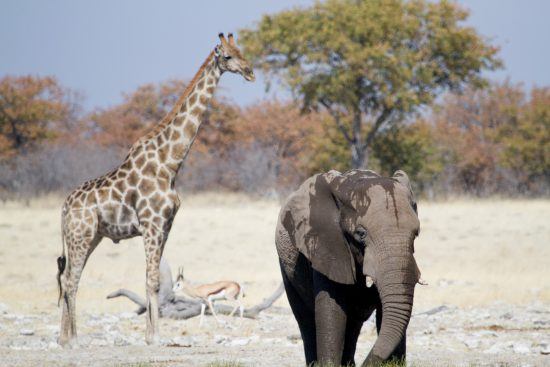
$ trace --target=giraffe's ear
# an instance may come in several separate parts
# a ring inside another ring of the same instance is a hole
[[[218,46],[216,46],[214,50],[214,53],[216,57],[219,57],[221,54],[220,47]]]
[[[235,42],[234,38],[233,33],[229,33],[228,35],[228,39],[229,43],[231,46],[235,46]]]

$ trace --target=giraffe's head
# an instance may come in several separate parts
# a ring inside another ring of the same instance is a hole
[[[183,289],[185,278],[184,280],[183,270],[183,266],[178,269],[178,274],[176,280],[176,281],[173,286],[173,292],[179,292]]]
[[[244,58],[236,44],[232,33],[228,33],[227,40],[222,32],[219,36],[221,44],[216,46],[215,51],[215,55],[219,67],[222,72],[227,71],[240,74],[248,81],[255,81],[255,75],[249,62]]]

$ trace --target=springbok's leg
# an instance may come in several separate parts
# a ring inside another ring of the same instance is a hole
[[[223,323],[222,320],[219,319],[214,309],[212,301],[212,297],[210,295],[207,299],[208,305],[211,312],[214,317],[218,323]]]
[[[60,345],[64,346],[68,344],[75,346],[77,341],[76,318],[76,298],[78,287],[82,272],[89,257],[100,241],[101,237],[95,235],[95,231],[91,229],[84,232],[84,235],[76,237],[72,235],[67,236],[66,241],[68,259],[66,268],[61,277],[62,291],[62,301],[63,305],[60,334],[58,341]]]
[[[206,305],[203,303],[201,303],[201,311],[199,324],[199,328],[201,328],[202,327],[205,313]]]
[[[238,299],[234,299],[235,305],[231,312],[230,311],[229,317],[233,317],[234,313],[239,309],[240,303]]]
[[[242,323],[244,310],[244,305],[243,307],[242,302],[239,302],[239,309],[240,323]]]
[[[142,234],[144,242],[146,257],[146,278],[147,300],[146,329],[146,344],[158,344],[159,340],[159,334],[158,323],[159,313],[158,294],[160,286],[160,274],[159,267],[165,241],[168,233],[165,234],[160,228],[153,224],[143,223],[142,226],[143,227]]]

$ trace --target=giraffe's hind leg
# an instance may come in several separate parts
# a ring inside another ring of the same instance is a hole
[[[102,237],[96,235],[94,231],[88,231],[88,235],[67,236],[66,240],[68,261],[67,267],[61,277],[62,289],[62,302],[63,306],[59,341],[59,345],[76,344],[77,331],[76,330],[76,296],[80,278],[85,265],[90,255],[97,246]]]

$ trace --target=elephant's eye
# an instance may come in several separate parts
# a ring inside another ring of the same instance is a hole
[[[354,236],[358,241],[362,242],[366,239],[367,235],[367,233],[366,229],[361,226],[359,226],[355,231]]]

